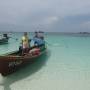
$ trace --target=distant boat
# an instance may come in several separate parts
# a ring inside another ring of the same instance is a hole
[[[8,38],[7,34],[4,34],[0,36],[0,44],[3,44],[8,43],[9,36]]]
[[[27,53],[27,54],[23,56],[22,54],[21,56],[19,51],[12,52],[1,56],[0,57],[0,73],[4,76],[8,75],[8,74],[12,73],[22,66],[24,67],[24,65],[28,64],[30,61],[30,63],[37,60],[37,58],[38,58],[44,54],[45,54],[46,50],[46,48],[44,44],[43,46],[37,47],[33,47],[30,51],[30,53]]]
[[[0,38],[0,44],[3,44],[8,42],[8,39],[6,38]]]

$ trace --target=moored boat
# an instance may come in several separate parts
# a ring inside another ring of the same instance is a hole
[[[0,39],[0,44],[3,44],[8,43],[9,36],[8,38],[7,34],[3,34],[3,37],[1,34]]]
[[[3,38],[1,39],[0,40],[0,44],[3,44],[8,42],[8,39],[7,38]]]
[[[29,53],[28,53],[24,55],[20,55],[20,51],[15,51],[11,53],[10,53],[0,56],[0,73],[4,76],[8,75],[8,74],[12,73],[23,66],[29,64],[27,63],[31,63],[37,60],[37,58],[38,58],[43,55],[46,51],[46,48],[44,44],[43,46],[37,47],[32,48]]]

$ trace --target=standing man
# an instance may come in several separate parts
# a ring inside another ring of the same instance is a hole
[[[28,53],[30,48],[30,39],[28,37],[27,32],[24,32],[24,34],[22,38],[22,47],[23,51],[22,49],[22,54]]]

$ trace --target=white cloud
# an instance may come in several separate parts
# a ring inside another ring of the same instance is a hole
[[[90,9],[89,11],[90,5],[90,1],[88,0],[0,0],[0,17],[1,15],[3,19],[6,18],[12,18],[10,19],[14,18],[16,19],[21,16],[21,17],[29,13],[32,15],[36,12],[39,13],[37,12],[42,13],[43,11],[47,11],[47,13],[52,13],[53,11],[53,14],[63,17],[62,16],[72,15],[79,14],[85,14],[90,13]]]
[[[48,24],[52,24],[58,21],[58,17],[54,16],[50,16],[52,17],[48,17],[44,19],[44,23]]]

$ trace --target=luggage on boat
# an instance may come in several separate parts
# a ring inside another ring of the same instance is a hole
[[[39,55],[40,53],[40,49],[38,48],[36,48],[29,51],[29,53],[33,55]]]

